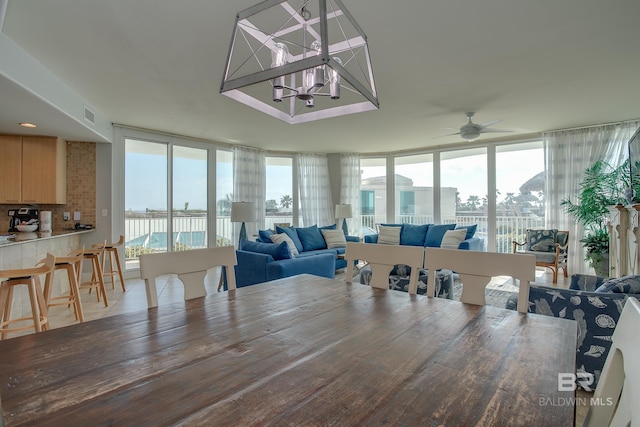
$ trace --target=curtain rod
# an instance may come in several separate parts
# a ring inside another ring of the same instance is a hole
[[[598,127],[616,125],[620,125],[640,121],[640,119],[632,119],[630,120],[622,121],[591,125],[587,126],[583,126],[570,128],[556,129],[544,131],[542,133],[543,135],[547,133],[564,131],[568,131],[594,128]]]

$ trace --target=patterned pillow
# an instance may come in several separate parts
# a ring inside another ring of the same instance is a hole
[[[327,248],[346,247],[346,239],[343,231],[335,229],[320,229],[321,232],[326,242]]]
[[[291,253],[292,257],[296,257],[299,253],[294,243],[288,235],[284,233],[281,233],[277,234],[273,234],[270,238],[270,239],[274,244],[278,244],[282,242],[286,242],[289,249]]]
[[[398,245],[400,244],[400,239],[401,227],[393,226],[387,226],[379,225],[379,235],[377,243],[379,244]]]
[[[636,294],[640,294],[640,276],[634,275],[629,275],[619,278],[615,278],[607,280],[599,287],[594,291],[601,293],[617,293]]]
[[[455,230],[447,230],[444,235],[440,246],[441,248],[450,249],[458,249],[460,244],[465,238],[467,231],[466,229],[457,229]]]
[[[526,233],[526,242],[529,251],[555,252],[555,246],[557,231],[557,229],[543,230],[535,230],[529,229]]]

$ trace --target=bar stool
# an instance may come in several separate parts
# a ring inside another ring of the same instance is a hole
[[[48,283],[52,279],[55,262],[55,256],[47,253],[47,257],[39,263],[36,267],[23,269],[4,270],[0,271],[0,279],[6,279],[0,283],[0,311],[2,311],[2,321],[0,325],[1,338],[5,339],[10,332],[17,332],[27,330],[33,328],[37,332],[49,329],[49,322],[46,302],[43,293],[40,280],[40,275],[46,275],[46,280]],[[14,319],[10,318],[13,296],[14,286],[23,285],[27,286],[31,308],[31,316],[26,316]],[[24,322],[28,320],[33,320],[33,325],[11,327],[11,325],[17,322]]]
[[[84,316],[79,289],[79,285],[81,278],[82,265],[84,248],[82,250],[73,252],[65,257],[55,257],[54,275],[56,270],[63,270],[67,272],[69,287],[69,293],[53,297],[51,295],[52,280],[46,281],[44,292],[45,300],[47,304],[47,308],[54,306],[61,306],[66,305],[67,307],[73,304],[75,318],[80,322],[84,322]]]
[[[111,277],[112,290],[115,289],[115,277],[118,276],[124,293],[126,291],[123,277],[118,248],[123,245],[125,241],[125,236],[121,234],[118,242],[112,243],[106,243],[105,240],[104,249],[105,249],[102,258],[103,277]],[[109,270],[106,269],[106,262],[107,256],[109,261]],[[103,245],[99,244],[94,244],[93,249]]]
[[[89,289],[90,291],[95,288],[96,290],[97,300],[100,301],[101,294],[103,298],[105,307],[108,307],[108,301],[104,284],[102,266],[101,267],[104,248],[106,241],[105,239],[105,243],[89,249],[84,248],[81,252],[84,260],[90,260],[92,271],[91,280],[79,284],[79,289]]]

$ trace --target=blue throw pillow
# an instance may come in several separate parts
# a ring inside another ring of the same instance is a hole
[[[456,224],[431,224],[428,229],[425,240],[425,246],[430,247],[440,247],[444,235],[447,230],[455,230]]]
[[[265,243],[271,243],[271,237],[274,233],[275,234],[273,230],[269,229],[265,230],[260,230],[258,231],[259,237],[259,241]]]
[[[291,240],[292,240],[298,251],[298,252],[302,252],[303,250],[303,246],[299,238],[296,230],[293,226],[291,227],[284,228],[277,226],[276,225],[276,229],[277,233],[284,233],[288,235]]]
[[[325,229],[329,229],[333,230],[337,229],[337,225],[335,224],[334,224],[326,226],[318,227],[319,230]]]
[[[274,260],[292,259],[291,253],[288,246],[286,242],[282,242],[278,244],[257,242],[253,242],[248,240],[243,240],[240,244],[240,250],[259,253],[267,254],[272,256]]]
[[[470,239],[471,238],[475,235],[477,228],[477,224],[473,224],[475,225],[461,226],[457,226],[456,229],[465,229],[467,230],[466,235],[464,240]]]
[[[299,238],[302,244],[304,251],[310,251],[327,248],[326,243],[323,237],[321,231],[318,229],[317,224],[309,227],[296,229]]]
[[[429,224],[421,225],[403,224],[400,236],[400,245],[420,246],[424,246],[425,240],[429,226]]]
[[[640,294],[640,276],[636,275],[629,275],[619,278],[615,278],[607,280],[599,287],[594,291],[601,293],[615,293]]]

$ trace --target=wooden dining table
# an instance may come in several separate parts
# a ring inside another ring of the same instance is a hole
[[[559,392],[558,374],[575,372],[576,325],[574,321],[387,290],[308,275],[301,275],[141,311],[109,317],[0,342],[0,396],[5,425],[88,426],[238,425],[345,426],[357,425],[448,426],[530,426],[573,425],[575,392],[565,385]]]

